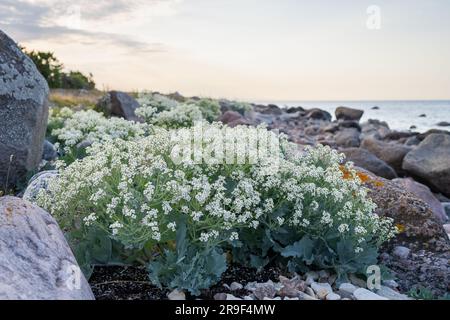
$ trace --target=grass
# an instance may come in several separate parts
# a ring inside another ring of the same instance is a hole
[[[104,94],[104,92],[97,90],[88,90],[90,91],[81,90],[55,89],[52,89],[50,93],[49,98],[50,106],[59,108],[66,107],[70,107],[76,109],[93,109],[98,101]]]

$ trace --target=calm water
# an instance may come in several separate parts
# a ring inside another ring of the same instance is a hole
[[[450,101],[435,101],[308,101],[270,102],[281,106],[301,106],[305,108],[319,108],[328,111],[334,116],[335,109],[339,106],[345,106],[364,110],[362,121],[369,119],[378,119],[387,122],[391,129],[404,130],[409,130],[412,125],[418,128],[413,130],[422,132],[432,128],[450,130],[450,127],[440,127],[435,124],[442,121],[450,122]],[[380,110],[373,110],[373,106],[378,106]],[[423,113],[427,117],[420,117]]]

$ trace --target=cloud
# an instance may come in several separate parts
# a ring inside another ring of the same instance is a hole
[[[174,5],[182,0],[118,0],[114,1],[108,0],[100,0],[94,1],[84,0],[0,0],[0,27],[9,30],[21,41],[42,40],[42,39],[62,42],[75,41],[85,44],[91,44],[106,43],[136,51],[145,52],[159,52],[168,50],[162,43],[147,43],[130,34],[121,34],[102,31],[94,31],[82,26],[91,22],[106,25],[116,23],[125,23],[136,10],[148,10],[151,15],[166,15],[175,13]]]

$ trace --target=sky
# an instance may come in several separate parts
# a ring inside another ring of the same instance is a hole
[[[98,89],[134,90],[149,90],[167,93],[177,91],[185,95],[208,96],[252,101],[359,100],[450,99],[450,0],[339,0],[145,0],[0,0],[0,28],[27,49],[53,51],[68,69],[93,73]]]

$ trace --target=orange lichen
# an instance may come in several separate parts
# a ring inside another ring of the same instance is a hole
[[[406,228],[405,229],[405,225],[401,224],[397,224],[394,226],[396,226],[398,233],[402,233],[404,232]]]
[[[383,182],[373,178],[367,174],[363,172],[357,172],[356,175],[361,181],[362,183],[366,184],[370,184],[376,187],[380,187],[385,186]],[[345,166],[341,165],[340,168],[343,174],[343,179],[346,180],[352,179],[355,177],[354,176]]]

